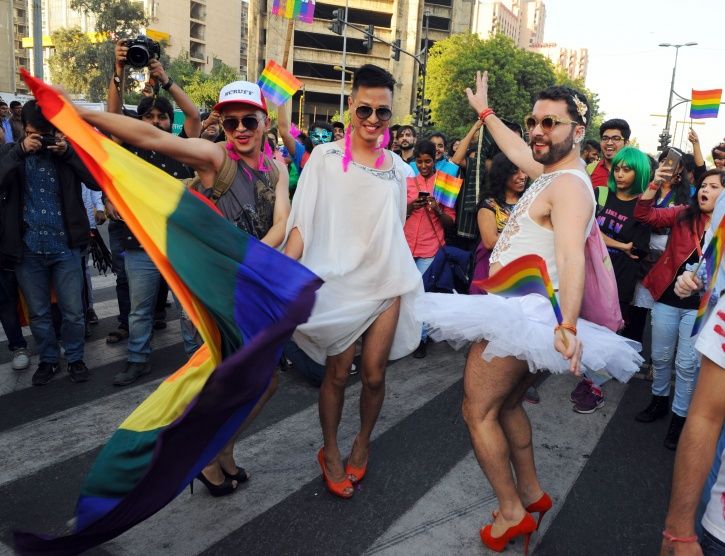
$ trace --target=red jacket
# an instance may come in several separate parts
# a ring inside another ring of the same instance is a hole
[[[680,220],[681,215],[688,207],[683,205],[659,208],[652,207],[654,199],[646,200],[640,199],[635,206],[634,217],[641,222],[648,224],[653,228],[671,228],[671,232],[664,252],[644,279],[643,284],[650,292],[655,300],[659,300],[661,296],[677,276],[678,269],[692,254],[696,249],[704,233],[706,216],[702,214],[693,227],[692,222]]]

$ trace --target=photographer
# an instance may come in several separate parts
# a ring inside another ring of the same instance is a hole
[[[71,380],[78,383],[88,380],[90,374],[83,361],[85,324],[82,297],[83,272],[81,266],[81,253],[87,246],[90,236],[89,223],[82,198],[81,183],[94,190],[99,190],[94,179],[65,139],[43,116],[35,101],[31,100],[22,107],[21,118],[26,136],[22,141],[0,147],[0,261],[5,268],[14,266],[17,278],[28,305],[31,330],[39,349],[40,363],[32,378],[33,385],[45,385],[58,370],[60,353],[51,315],[51,286],[55,291],[62,318],[62,339]]]
[[[113,205],[106,201],[106,212],[110,220],[109,233],[117,282],[117,293],[119,305],[119,328],[108,335],[107,342],[115,343],[128,337],[128,359],[124,369],[115,375],[114,384],[120,386],[129,385],[151,370],[149,360],[151,352],[150,340],[154,323],[154,310],[161,281],[160,273],[139,243],[120,219]],[[138,67],[144,64],[148,66],[150,78],[147,84],[153,94],[143,97],[136,110],[141,121],[171,135],[173,119],[173,108],[168,99],[156,95],[159,86],[168,92],[185,114],[184,133],[189,137],[200,137],[201,123],[199,113],[192,101],[177,84],[170,79],[158,59],[160,52],[158,44],[143,37],[131,41],[123,40],[116,43],[114,74],[109,85],[108,96],[108,111],[121,115],[125,68],[129,64]],[[129,143],[122,143],[124,147],[147,162],[180,180],[194,176],[192,171],[178,160],[156,151],[133,146]],[[189,354],[197,347],[189,335],[185,335],[185,349]]]

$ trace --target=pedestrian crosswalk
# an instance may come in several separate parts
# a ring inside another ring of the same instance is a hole
[[[335,499],[325,489],[314,457],[322,441],[317,416],[317,391],[293,372],[281,373],[279,391],[238,443],[234,456],[253,476],[236,494],[215,500],[198,483],[193,495],[186,491],[155,516],[102,547],[104,554],[130,555],[261,554],[484,554],[477,531],[496,507],[495,498],[474,457],[460,411],[464,354],[443,345],[434,345],[425,360],[406,358],[390,365],[387,375],[386,400],[373,439],[369,472],[352,500]],[[146,382],[125,388],[111,388],[112,373],[98,369],[120,368],[125,358],[125,343],[108,347],[100,334],[86,344],[86,362],[95,373],[90,382],[77,385],[60,376],[41,389],[30,386],[31,369],[18,373],[4,363],[0,367],[0,412],[9,412],[0,419],[0,501],[0,554],[12,554],[10,531],[14,528],[57,533],[66,531],[81,479],[101,446],[118,425],[176,365],[183,354],[178,323],[169,319],[169,328],[154,338],[154,349],[165,355],[157,359],[154,372]],[[615,384],[608,388],[608,405],[591,417],[574,414],[566,397],[574,382],[570,377],[551,377],[540,386],[542,403],[527,407],[533,422],[537,462],[543,484],[555,500],[554,513],[567,497],[627,387]],[[343,454],[348,452],[358,427],[359,378],[354,378],[348,388],[339,437]],[[106,277],[93,277],[101,302],[95,306],[104,326],[114,326],[116,302],[108,293],[114,282]],[[555,517],[547,515],[540,536]],[[35,407],[47,403],[48,410]]]

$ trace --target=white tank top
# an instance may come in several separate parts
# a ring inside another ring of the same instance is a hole
[[[548,187],[559,174],[568,173],[579,177],[591,196],[592,206],[592,214],[587,227],[585,239],[589,234],[594,223],[596,202],[590,178],[583,170],[565,169],[549,173],[542,174],[527,190],[515,206],[507,223],[498,239],[490,257],[490,264],[498,263],[505,266],[519,257],[530,254],[536,254],[543,258],[546,263],[548,272],[554,288],[558,290],[558,273],[556,262],[553,231],[539,225],[530,217],[529,208],[538,195]]]

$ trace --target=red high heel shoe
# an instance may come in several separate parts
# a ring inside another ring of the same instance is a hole
[[[491,533],[493,525],[489,524],[484,527],[480,530],[480,536],[483,543],[486,547],[496,552],[502,552],[511,540],[519,536],[524,536],[524,555],[527,556],[531,534],[536,530],[536,522],[529,513],[526,513],[519,523],[509,528],[499,537],[493,537]]]
[[[536,530],[538,531],[541,522],[545,514],[553,507],[553,503],[548,494],[545,491],[538,500],[525,507],[526,512],[531,513],[539,513]],[[492,516],[494,520],[498,517],[498,510],[492,511]]]
[[[326,468],[324,453],[324,447],[319,450],[317,457],[327,489],[333,494],[339,497],[347,499],[351,498],[353,495],[353,484],[347,476],[346,474],[343,480],[337,482],[333,482],[328,475],[327,466]],[[347,489],[351,492],[346,493]]]
[[[536,529],[538,531],[541,522],[545,514],[553,507],[553,503],[551,499],[545,491],[540,498],[536,501],[532,503],[525,508],[526,511],[531,514],[538,513],[538,519]]]

